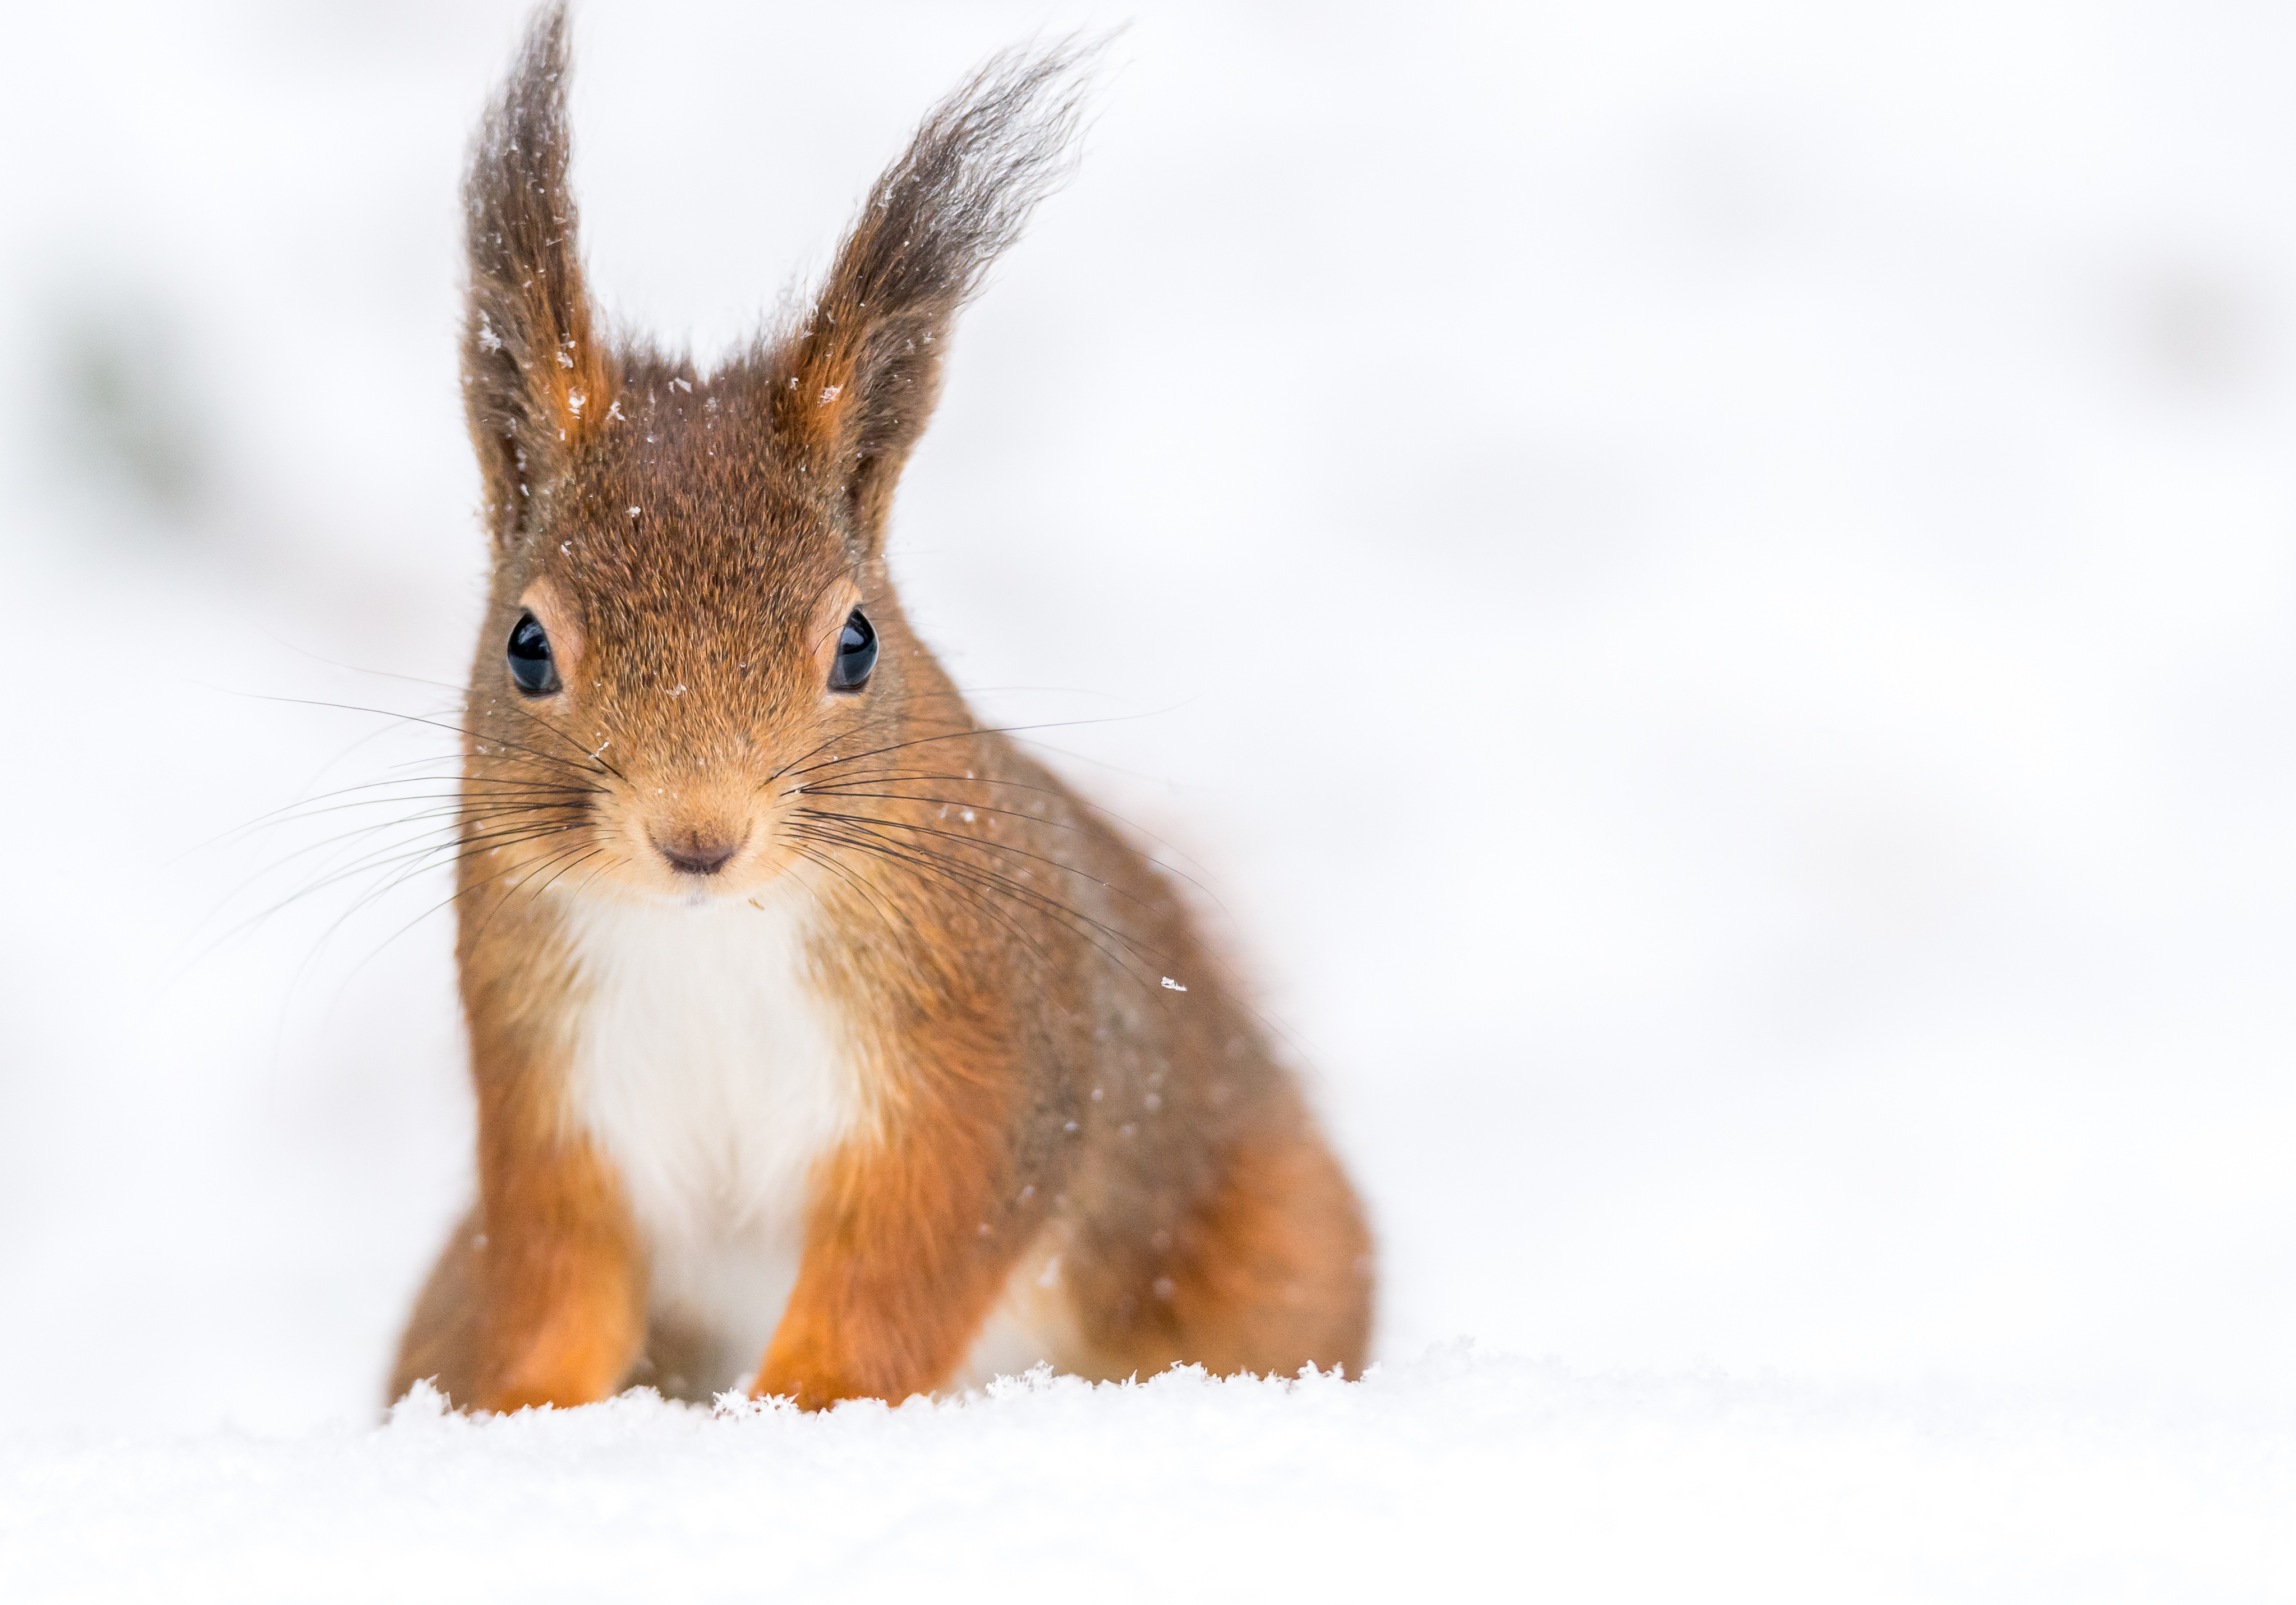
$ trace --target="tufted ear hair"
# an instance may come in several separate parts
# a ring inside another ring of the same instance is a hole
[[[1040,53],[1008,52],[995,57],[927,115],[904,153],[873,185],[800,325],[784,334],[766,356],[776,431],[803,454],[811,472],[843,485],[864,557],[880,550],[894,486],[905,462],[929,420],[939,392],[943,356],[953,319],[999,254],[1016,241],[1034,207],[1068,172],[1089,72],[1105,43],[1070,40]]]
[[[511,74],[481,123],[472,149],[463,187],[469,282],[462,360],[467,422],[484,478],[488,522],[498,545],[506,545],[523,529],[614,405],[620,368],[596,336],[578,252],[576,209],[567,187],[568,141],[565,114],[566,16],[562,0],[536,12]]]

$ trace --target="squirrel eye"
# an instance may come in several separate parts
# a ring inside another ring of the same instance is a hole
[[[877,635],[859,609],[854,610],[842,627],[836,657],[829,676],[830,690],[855,692],[864,687],[873,670],[878,655]]]
[[[511,633],[505,656],[512,680],[523,695],[542,697],[562,688],[545,630],[531,613],[523,613]]]

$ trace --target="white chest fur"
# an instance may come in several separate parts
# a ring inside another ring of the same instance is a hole
[[[603,1148],[623,1178],[649,1257],[652,1311],[704,1343],[702,1388],[727,1387],[754,1368],[795,1280],[808,1176],[816,1160],[854,1129],[861,1095],[847,1032],[812,983],[806,958],[805,901],[784,898],[694,906],[648,906],[574,900],[567,912],[583,995],[569,1085],[570,1117]]]

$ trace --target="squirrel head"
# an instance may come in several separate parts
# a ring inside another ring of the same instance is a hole
[[[1068,165],[1089,46],[996,58],[927,115],[905,152],[870,190],[817,291],[800,309],[709,374],[635,340],[608,340],[585,285],[567,170],[565,12],[554,4],[537,15],[515,67],[476,136],[464,187],[469,293],[461,356],[468,425],[481,468],[495,574],[467,704],[466,839],[472,849],[642,898],[750,897],[786,869],[804,845],[787,827],[791,792],[810,766],[968,728],[968,715],[903,620],[882,561],[886,526],[899,471],[931,416],[953,317]],[[549,828],[578,815],[582,831]]]

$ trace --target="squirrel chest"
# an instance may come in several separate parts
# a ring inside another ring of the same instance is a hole
[[[861,1116],[859,1068],[842,1020],[812,984],[806,953],[808,905],[785,896],[763,901],[665,906],[570,897],[565,912],[578,991],[566,1092],[567,1119],[610,1158],[624,1183],[648,1264],[649,1303],[658,1328],[677,1335],[676,1369],[703,1373],[662,1379],[677,1392],[730,1388],[754,1364],[785,1303],[799,1267],[808,1177],[816,1161],[846,1138]]]

